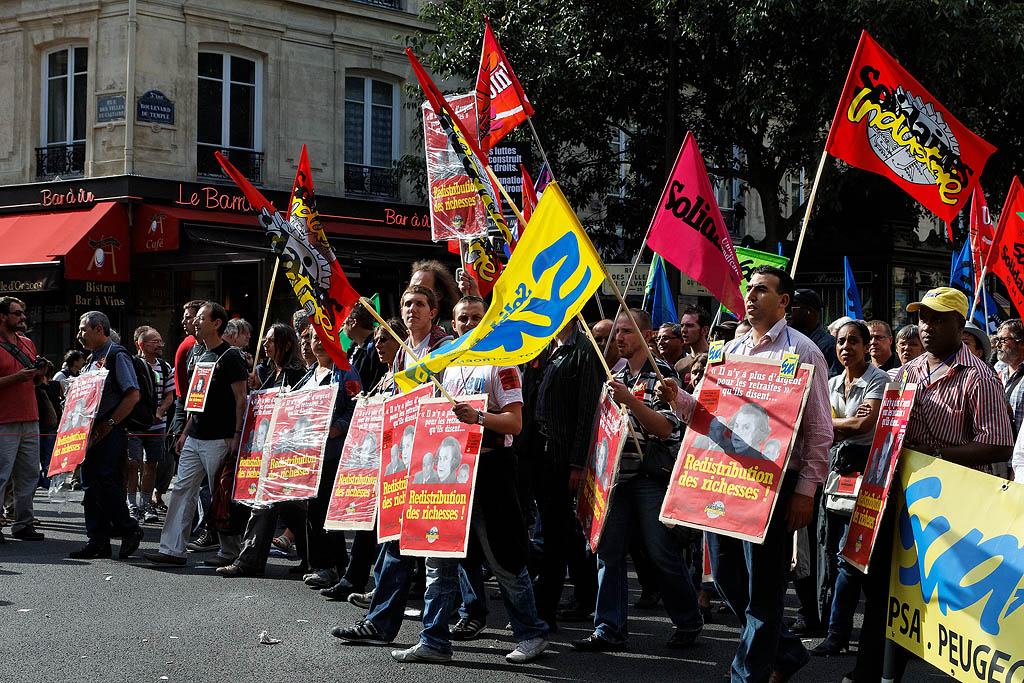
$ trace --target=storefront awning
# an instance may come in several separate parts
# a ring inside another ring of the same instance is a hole
[[[9,266],[63,261],[66,279],[113,281],[129,281],[130,275],[129,227],[124,206],[116,202],[101,202],[85,210],[12,215],[0,217],[0,242],[4,247],[0,254],[0,266]]]

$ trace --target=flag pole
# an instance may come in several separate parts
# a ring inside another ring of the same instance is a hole
[[[606,277],[620,305],[619,311],[625,313],[630,321],[634,331],[641,340],[644,346],[645,351],[659,381],[665,380],[658,367],[655,359],[635,319],[622,296],[617,286],[612,279],[606,272]],[[614,326],[613,331],[609,338],[610,340],[614,335]]]
[[[972,306],[968,318],[968,322],[973,319],[981,293],[984,288],[984,279],[987,273],[987,262],[983,266],[979,280],[981,284],[976,290],[974,294]],[[987,326],[987,313],[986,315],[986,328]]]
[[[828,156],[828,146],[827,143],[821,157],[815,176],[802,224],[790,272],[791,279],[795,276],[796,270],[807,228],[820,180],[826,160]]]
[[[553,177],[554,177],[552,168],[549,162],[542,144],[541,143],[539,137],[533,124],[531,115],[527,115],[526,118],[534,141],[538,148],[544,164],[547,165],[549,172],[551,172]]]
[[[984,328],[983,328],[986,335],[990,334],[989,329],[989,313],[987,305],[987,298],[988,300],[987,292],[984,291],[985,285],[984,281],[980,281],[980,287],[983,291],[983,298],[982,298],[984,313],[985,321]]]
[[[269,287],[261,325],[255,352],[253,355],[253,369],[254,373],[259,359],[259,355],[262,348],[262,342],[266,327],[272,295],[274,288],[280,264],[280,259],[274,251],[275,263]]]
[[[371,314],[378,322],[417,363],[419,359],[417,355],[382,317],[377,312],[371,301],[364,297],[360,297],[359,301]],[[450,402],[454,406],[458,404],[455,398],[442,386],[434,375],[430,375],[433,383]]]

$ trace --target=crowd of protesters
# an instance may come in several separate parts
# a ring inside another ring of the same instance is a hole
[[[438,379],[452,394],[486,393],[487,413],[460,403],[452,408],[460,421],[485,427],[471,521],[469,555],[464,559],[403,557],[397,540],[377,545],[375,531],[325,532],[327,501],[357,395],[395,395],[394,373],[480,323],[488,306],[466,276],[457,282],[442,263],[417,262],[400,300],[400,317],[388,321],[412,353],[404,349],[358,304],[344,324],[352,370],[336,368],[304,310],[264,331],[257,364],[250,353],[252,326],[212,301],[189,301],[181,312],[185,339],[167,360],[159,331],[142,325],[122,345],[103,312],[89,311],[78,321],[78,344],[55,373],[26,336],[26,304],[12,296],[0,299],[0,483],[10,538],[26,541],[46,540],[33,513],[33,495],[42,486],[69,382],[102,366],[108,369],[85,460],[71,484],[82,488],[87,544],[70,555],[77,559],[109,558],[114,537],[123,560],[148,543],[145,559],[167,566],[186,566],[190,553],[224,577],[263,576],[271,553],[297,556],[291,571],[329,600],[347,601],[367,611],[364,617],[335,627],[331,634],[347,643],[390,644],[411,603],[424,624],[417,645],[390,653],[398,661],[432,663],[452,660],[452,642],[477,639],[489,625],[483,577],[496,578],[517,645],[506,658],[521,664],[540,656],[561,622],[593,620],[593,633],[570,644],[579,652],[620,651],[630,647],[627,555],[643,590],[633,609],[663,608],[675,626],[667,648],[700,647],[702,626],[724,610],[739,618],[741,631],[730,675],[733,681],[786,681],[814,656],[842,656],[853,637],[853,616],[863,595],[865,616],[851,682],[880,679],[889,561],[881,552],[866,576],[838,557],[851,518],[828,507],[822,489],[841,452],[870,444],[887,382],[915,382],[919,387],[905,442],[918,451],[1004,477],[1024,474],[1024,444],[1013,447],[1024,416],[1024,327],[1020,320],[1005,321],[993,337],[966,322],[969,302],[957,289],[937,288],[906,308],[920,320],[894,331],[887,321],[840,319],[825,328],[821,298],[776,268],[759,267],[750,276],[743,319],[713,326],[708,312],[692,305],[679,318],[655,328],[645,310],[596,322],[587,330],[573,319],[537,358],[519,367],[450,367]],[[805,410],[763,544],[661,524],[658,514],[708,360],[709,343],[719,339],[730,353],[779,360],[789,352],[815,367]],[[230,500],[249,391],[271,387],[295,391],[333,383],[340,386],[330,422],[321,485],[314,499],[249,509]],[[575,499],[591,444],[599,396],[604,385],[628,412],[636,438],[627,441],[600,545],[591,553],[575,515]],[[214,364],[203,412],[185,412],[188,381],[197,362]],[[151,427],[129,431],[125,423],[142,404],[152,410]],[[799,605],[795,621],[783,621],[783,597],[792,583]],[[879,531],[880,548],[891,543],[894,512],[887,510]],[[705,549],[714,582],[700,582]],[[612,371],[609,379],[590,333]],[[822,639],[810,652],[801,639]]]

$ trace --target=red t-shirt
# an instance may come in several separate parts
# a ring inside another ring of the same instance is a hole
[[[179,346],[175,354],[175,388],[177,397],[182,398],[184,393],[183,382],[187,382],[188,378],[186,370],[186,365],[189,352],[196,343],[196,338],[192,335],[188,335]]]
[[[17,382],[0,391],[0,423],[6,423],[38,420],[38,410],[33,381]],[[0,377],[5,377],[16,373],[25,367],[6,349],[0,348]],[[17,346],[30,358],[34,359],[37,355],[36,348],[31,340],[19,334],[17,338]]]

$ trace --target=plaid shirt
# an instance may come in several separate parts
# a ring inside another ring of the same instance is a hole
[[[1014,435],[1019,434],[1024,414],[1024,362],[1015,371],[1011,372],[1008,366],[1003,367],[998,374],[1006,393],[1006,397],[1013,411],[1014,425],[1013,423]]]
[[[668,438],[662,439],[649,434],[629,410],[629,419],[644,455],[642,465],[641,458],[631,435],[625,442],[621,458],[619,481],[624,481],[633,477],[641,470],[653,472],[659,462],[667,462],[671,464],[676,456],[680,445],[682,429],[681,422],[669,404],[657,401],[654,391],[658,378],[648,359],[636,375],[631,375],[628,361],[613,377],[624,384],[646,405],[668,419],[672,424],[672,432]],[[664,361],[656,358],[662,377],[677,379],[675,371]],[[670,476],[671,471],[663,472],[666,479]]]

